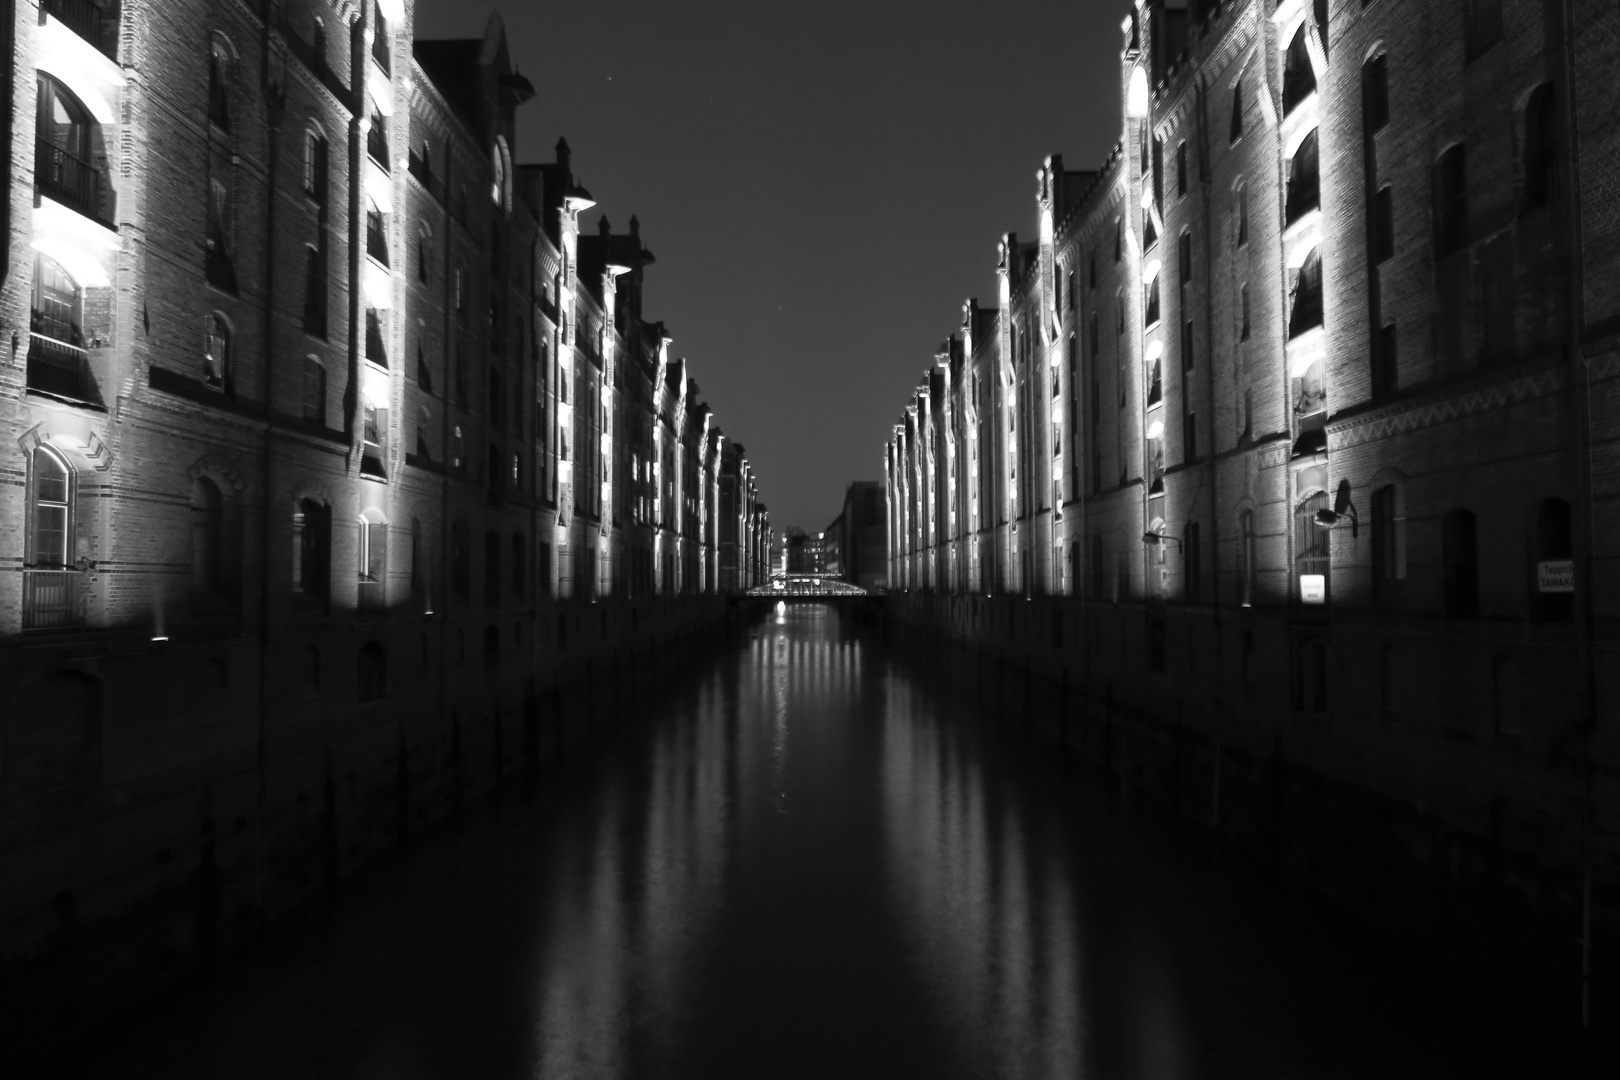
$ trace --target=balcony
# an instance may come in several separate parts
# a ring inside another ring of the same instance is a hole
[[[42,0],[40,7],[42,18],[46,15],[52,16],[115,63],[119,29],[119,14],[116,6],[108,8],[89,0]]]
[[[42,194],[98,222],[105,224],[101,211],[103,182],[100,172],[89,164],[44,140],[36,138],[36,156],[35,165],[36,185]]]
[[[24,569],[22,612],[22,630],[69,629],[78,624],[79,572],[75,570],[57,569]]]
[[[86,350],[35,332],[30,334],[30,344],[27,359],[26,382],[27,388],[62,399],[102,407],[98,386],[89,364]]]

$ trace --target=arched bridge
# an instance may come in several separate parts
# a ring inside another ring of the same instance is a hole
[[[748,596],[769,597],[786,600],[801,599],[819,599],[843,597],[859,597],[871,595],[867,590],[825,574],[805,573],[785,573],[775,575],[765,584],[749,591]]]

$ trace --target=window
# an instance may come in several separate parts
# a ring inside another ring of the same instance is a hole
[[[387,695],[386,664],[386,652],[384,646],[376,641],[370,641],[361,646],[357,658],[357,700],[362,703],[383,700]]]
[[[1184,416],[1183,431],[1184,438],[1183,457],[1184,462],[1191,463],[1197,460],[1197,426],[1196,413],[1189,412]]]
[[[1145,252],[1156,244],[1158,236],[1156,217],[1156,210],[1152,207],[1145,207],[1142,211],[1142,247]]]
[[[1178,266],[1180,284],[1185,285],[1191,283],[1193,274],[1192,241],[1190,232],[1183,231],[1178,242]]]
[[[1229,127],[1229,142],[1235,143],[1243,133],[1244,127],[1243,104],[1243,90],[1241,81],[1233,85],[1230,122]]]
[[[1574,593],[1555,591],[1557,579],[1564,576],[1564,564],[1568,564],[1570,577],[1573,571],[1573,536],[1570,504],[1561,498],[1547,498],[1536,507],[1534,565],[1530,568],[1532,596],[1531,610],[1533,617],[1545,621],[1568,621],[1574,617]]]
[[[391,33],[389,25],[378,4],[373,3],[373,16],[374,28],[371,54],[374,61],[385,75],[391,73]]]
[[[71,517],[71,473],[65,461],[55,451],[39,445],[32,453],[29,542],[26,560],[29,568],[60,569],[67,566]]]
[[[304,181],[306,194],[319,205],[325,206],[328,192],[329,154],[328,142],[319,132],[308,131],[305,138]]]
[[[1121,219],[1116,218],[1115,222],[1114,239],[1114,252],[1113,259],[1116,265],[1121,262],[1123,254],[1123,227]]]
[[[1305,499],[1296,508],[1295,525],[1296,574],[1300,601],[1306,603],[1325,603],[1328,596],[1328,579],[1330,559],[1330,531],[1316,523],[1316,513],[1328,508],[1328,494],[1320,490]]]
[[[326,28],[323,20],[318,16],[313,19],[311,49],[314,69],[318,72],[324,71],[327,66],[327,45]]]
[[[1465,509],[1457,509],[1446,514],[1442,521],[1442,597],[1445,617],[1455,619],[1469,619],[1477,617],[1479,612],[1476,524],[1475,514]]]
[[[512,570],[511,583],[513,594],[521,600],[526,596],[526,589],[527,549],[524,535],[520,532],[513,535],[512,540]]]
[[[1153,207],[1161,212],[1164,204],[1163,192],[1164,184],[1163,149],[1163,139],[1155,137],[1152,143],[1151,175],[1153,187]]]
[[[223,41],[216,39],[211,42],[209,59],[208,86],[208,120],[222,131],[230,131],[230,112],[229,87],[231,75],[231,54]]]
[[[484,549],[484,601],[486,605],[498,605],[500,601],[500,570],[501,548],[500,537],[492,531],[486,534]]]
[[[1289,335],[1291,339],[1323,324],[1322,272],[1319,246],[1309,253],[1296,274],[1289,326]]]
[[[1465,246],[1467,239],[1467,183],[1465,149],[1461,143],[1446,150],[1436,161],[1432,175],[1432,205],[1435,253],[1437,257],[1444,257]]]
[[[1159,276],[1156,272],[1144,290],[1144,324],[1147,328],[1157,324],[1161,319],[1160,300],[1160,281]]]
[[[1388,596],[1406,577],[1406,545],[1403,491],[1397,486],[1390,483],[1373,491],[1371,502],[1371,531],[1373,574],[1373,587],[1375,596]]]
[[[1525,109],[1523,150],[1524,190],[1523,206],[1526,211],[1545,206],[1557,200],[1559,192],[1558,119],[1555,98],[1552,85],[1543,83],[1532,92]]]
[[[1177,147],[1176,158],[1177,180],[1177,190],[1178,196],[1186,196],[1188,189],[1188,178],[1187,174],[1188,158],[1187,144],[1181,141]]]
[[[304,358],[303,371],[303,384],[302,415],[303,419],[319,427],[325,428],[327,401],[326,372],[321,360],[314,356],[308,356]]]
[[[1473,61],[1503,39],[1502,0],[1467,0],[1467,24],[1466,29],[1468,59]]]
[[[363,517],[358,522],[358,545],[357,558],[358,600],[360,611],[381,610],[385,605],[387,549],[387,525],[385,521]]]
[[[306,291],[303,316],[303,330],[312,336],[324,340],[327,336],[327,285],[326,260],[323,250],[310,245],[306,250]]]
[[[205,318],[202,372],[202,382],[209,388],[222,391],[226,389],[229,377],[230,331],[223,318],[215,312]]]
[[[323,602],[328,598],[330,578],[331,524],[330,508],[311,499],[300,500],[294,515],[294,589]]]
[[[1285,54],[1282,99],[1284,116],[1289,113],[1317,89],[1314,74],[1306,42],[1307,27],[1302,24],[1292,40]]]
[[[1327,651],[1325,639],[1317,637],[1310,637],[1299,642],[1295,656],[1294,695],[1293,706],[1296,711],[1315,713],[1321,713],[1327,711]]]
[[[387,119],[376,102],[372,100],[367,133],[367,151],[372,160],[385,172],[389,172],[389,150],[387,134]]]
[[[1246,185],[1240,185],[1235,192],[1234,197],[1236,225],[1235,242],[1237,246],[1242,247],[1248,242],[1249,222],[1249,205],[1248,194]]]
[[[390,266],[390,256],[386,230],[386,218],[376,202],[368,197],[366,201],[365,219],[366,223],[366,247],[367,255],[384,267]]]
[[[1187,524],[1184,535],[1185,590],[1187,600],[1198,600],[1201,596],[1201,546],[1200,529],[1198,523],[1192,522]]]
[[[422,224],[419,228],[416,247],[417,261],[417,278],[420,283],[427,284],[430,278],[431,231],[426,224]]]
[[[365,313],[365,358],[384,367],[388,366],[386,343],[386,335],[385,310],[368,304]]]
[[[1378,189],[1373,199],[1371,229],[1371,246],[1374,263],[1380,263],[1392,257],[1394,253],[1394,220],[1392,200],[1392,189],[1388,184]]]
[[[468,599],[470,588],[470,555],[467,524],[463,521],[458,519],[452,524],[450,536],[450,567],[451,589],[455,596],[464,602]]]
[[[222,177],[210,178],[205,216],[205,272],[208,283],[229,292],[235,293],[236,285],[234,276],[230,187]]]
[[[1373,390],[1375,397],[1383,398],[1395,394],[1399,387],[1398,364],[1398,348],[1397,329],[1395,324],[1391,323],[1381,327],[1377,340],[1374,359]]]
[[[1286,221],[1290,225],[1320,205],[1320,194],[1318,144],[1318,131],[1312,130],[1301,142],[1290,160],[1286,198]]]
[[[1240,602],[1245,608],[1253,605],[1255,593],[1256,565],[1256,543],[1253,510],[1244,510],[1240,516]]]
[[[419,387],[424,393],[433,394],[433,382],[430,368],[427,362],[422,344],[419,339],[417,346],[417,354],[416,377]]]
[[[378,463],[382,460],[382,439],[386,429],[386,410],[380,409],[368,399],[361,399],[363,448],[364,457]]]
[[[1246,341],[1250,339],[1251,333],[1251,314],[1249,288],[1248,283],[1240,285],[1239,294],[1240,319],[1239,334],[1239,341]]]
[[[1364,137],[1369,139],[1384,128],[1389,123],[1389,104],[1386,54],[1381,53],[1364,63],[1362,70],[1363,119]]]
[[[1148,393],[1147,398],[1147,404],[1151,406],[1159,402],[1162,398],[1162,346],[1156,341],[1149,344],[1146,356]]]
[[[39,253],[35,260],[35,273],[30,315],[30,332],[56,341],[82,348],[84,344],[82,333],[82,292],[76,282],[56,261]]]

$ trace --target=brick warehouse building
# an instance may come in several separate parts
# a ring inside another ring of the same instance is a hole
[[[1517,0],[1241,0],[1223,5],[1145,0],[1123,20],[1121,141],[1097,170],[1070,171],[1054,156],[1038,170],[1036,241],[1001,240],[997,304],[966,303],[962,328],[934,356],[886,447],[891,585],[904,618],[1070,689],[1051,724],[1117,769],[1149,778],[1202,815],[1358,903],[1409,906],[1412,867],[1429,866],[1437,898],[1458,882],[1499,886],[1569,927],[1587,913],[1611,927],[1620,913],[1620,747],[1616,743],[1619,476],[1614,403],[1620,395],[1620,90],[1620,15],[1611,4]]]
[[[9,358],[0,375],[0,427],[11,450],[0,508],[0,749],[0,961],[36,955],[76,929],[152,916],[156,951],[200,950],[256,915],[283,910],[416,826],[495,784],[538,752],[537,714],[559,685],[689,637],[724,614],[712,598],[762,582],[769,525],[742,448],[723,437],[661,325],[642,321],[643,270],[652,260],[638,233],[579,236],[578,214],[592,204],[561,141],[551,164],[517,164],[513,113],[535,91],[511,63],[499,17],[474,41],[413,41],[408,3],[300,0],[249,6],[197,0],[6,0],[3,25],[15,73],[4,85],[8,173],[0,312]]]

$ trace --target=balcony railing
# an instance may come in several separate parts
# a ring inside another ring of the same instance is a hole
[[[115,60],[119,29],[119,15],[116,7],[107,8],[90,0],[42,0],[41,13],[53,16],[109,58]]]
[[[22,615],[22,628],[26,630],[69,628],[78,623],[78,601],[80,573],[75,570],[53,569],[24,569]]]
[[[36,183],[41,193],[98,221],[102,220],[101,206],[102,180],[100,172],[88,163],[42,139],[36,138]]]
[[[88,355],[84,350],[38,333],[31,333],[27,359],[26,382],[28,388],[50,394],[56,397],[100,405],[99,389],[89,366]]]

